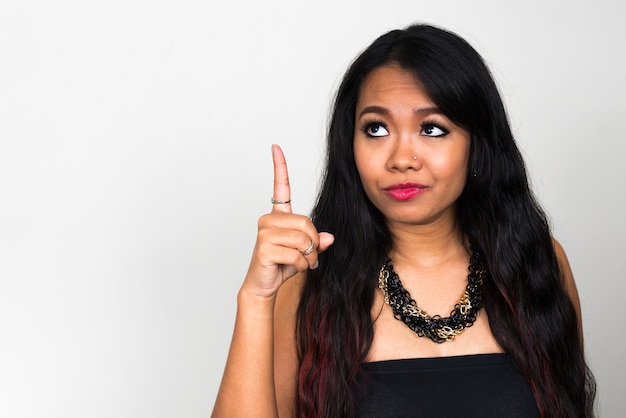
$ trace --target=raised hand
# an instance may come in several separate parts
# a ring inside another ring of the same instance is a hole
[[[334,241],[333,235],[325,232],[319,233],[311,221],[307,216],[292,213],[291,203],[291,194],[288,173],[285,157],[279,145],[272,145],[272,152],[274,171],[274,190],[272,200],[272,211],[259,219],[257,239],[247,275],[243,285],[249,291],[259,296],[268,297],[273,297],[283,282],[297,273],[317,268],[318,262],[318,253],[325,251]]]

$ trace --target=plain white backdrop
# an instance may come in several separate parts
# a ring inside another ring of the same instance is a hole
[[[482,53],[499,83],[518,142],[526,157],[534,189],[551,216],[554,232],[568,253],[579,286],[588,356],[598,379],[601,417],[621,416],[626,382],[623,312],[626,276],[624,272],[626,116],[626,3],[619,0],[506,2],[499,0],[281,1],[116,0],[105,2],[70,0],[4,0],[0,5],[0,417],[206,417],[210,414],[221,376],[233,326],[237,290],[245,274],[259,216],[270,209],[272,182],[270,143],[281,143],[289,163],[295,211],[308,214],[318,185],[329,104],[343,72],[355,55],[381,33],[419,21],[444,26],[462,35]]]

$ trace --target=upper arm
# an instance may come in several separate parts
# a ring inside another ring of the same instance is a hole
[[[302,289],[307,273],[301,273],[286,281],[281,287],[277,295],[274,319],[274,378],[278,408],[280,417],[294,417],[297,388],[299,365],[296,337],[296,318]]]
[[[553,243],[558,263],[560,269],[564,287],[571,300],[576,312],[580,334],[582,340],[582,320],[580,300],[571,268],[565,252],[560,243],[555,239],[553,239]]]

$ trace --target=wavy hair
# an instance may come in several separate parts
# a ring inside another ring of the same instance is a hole
[[[528,381],[542,417],[593,417],[595,381],[585,361],[576,312],[565,290],[546,217],[529,187],[525,166],[512,134],[504,107],[494,80],[479,54],[464,40],[451,32],[428,25],[412,25],[405,29],[388,32],[376,40],[356,58],[345,74],[336,96],[329,126],[325,173],[312,218],[319,230],[332,232],[336,239],[334,245],[319,257],[319,269],[309,272],[303,291],[297,317],[297,339],[300,361],[296,406],[300,418],[353,417],[363,384],[361,369],[374,339],[371,311],[377,284],[377,272],[391,246],[391,237],[382,214],[365,195],[353,157],[353,140],[355,125],[355,108],[362,80],[375,68],[393,64],[411,72],[444,115],[471,133],[471,143],[466,186],[458,201],[458,220],[463,232],[484,254],[490,275],[484,286],[484,303],[494,337]]]

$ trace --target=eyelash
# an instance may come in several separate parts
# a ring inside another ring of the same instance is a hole
[[[421,123],[420,128],[420,134],[423,135],[422,133],[425,129],[430,128],[436,128],[444,132],[440,135],[433,136],[429,135],[424,135],[424,136],[436,138],[445,136],[451,132],[439,123],[435,121],[430,120],[426,120]],[[373,126],[380,126],[387,130],[388,130],[387,125],[382,121],[373,119],[369,119],[364,121],[361,126],[361,130],[367,137],[372,138],[377,138],[379,137],[370,134],[369,129]]]
[[[439,123],[435,121],[429,120],[424,120],[421,125],[421,129],[422,131],[426,129],[427,128],[436,128],[444,132],[440,135],[434,136],[431,136],[436,138],[440,137],[444,137],[451,132]]]
[[[375,136],[374,136],[369,133],[369,129],[373,126],[380,126],[387,130],[387,125],[383,122],[379,120],[371,119],[367,120],[365,120],[362,124],[360,130],[369,138],[379,138]]]

